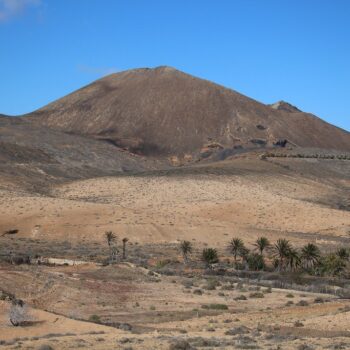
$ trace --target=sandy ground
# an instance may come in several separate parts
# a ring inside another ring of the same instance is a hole
[[[121,235],[129,237],[132,241],[142,243],[169,242],[185,239],[207,243],[214,246],[224,246],[232,236],[239,236],[249,241],[254,241],[256,237],[263,234],[273,240],[285,235],[294,241],[313,241],[319,243],[338,244],[342,238],[348,238],[350,231],[350,212],[331,208],[319,203],[319,200],[333,196],[336,189],[329,184],[303,178],[284,175],[277,176],[251,175],[197,175],[172,177],[162,176],[101,178],[75,182],[52,188],[50,196],[31,195],[4,191],[0,192],[0,232],[14,228],[20,229],[19,236],[40,239],[61,238],[67,240],[85,239],[99,241],[104,231],[112,230]]]
[[[187,340],[193,348],[250,349],[350,349],[350,302],[329,295],[273,288],[270,294],[262,287],[263,298],[257,298],[252,295],[259,287],[249,280],[230,283],[223,278],[215,289],[206,289],[209,277],[203,276],[201,271],[192,271],[186,278],[179,274],[158,276],[139,266],[119,264],[114,267],[91,264],[79,266],[16,266],[1,262],[0,267],[0,289],[13,293],[31,306],[35,322],[27,327],[12,328],[8,320],[9,301],[0,301],[0,349],[39,349],[41,345],[48,344],[54,349],[91,348],[96,349],[183,349],[170,346],[181,338]],[[135,255],[144,253],[149,262],[156,263],[159,253],[177,263],[181,259],[179,253],[165,247],[184,239],[191,240],[197,250],[206,245],[217,247],[222,254],[228,242],[234,236],[243,237],[249,248],[258,236],[265,235],[273,241],[281,237],[286,237],[298,246],[307,242],[317,242],[325,251],[348,243],[350,231],[350,211],[335,209],[334,198],[346,199],[348,195],[349,181],[317,178],[284,171],[272,173],[255,171],[238,171],[233,174],[206,174],[167,176],[156,175],[98,178],[49,187],[46,195],[9,190],[3,186],[0,193],[0,233],[10,229],[19,229],[17,235],[0,237],[3,249],[17,251],[41,244],[42,254],[56,250],[61,258],[66,255],[71,244],[75,247],[84,246],[85,252],[76,259],[88,258],[96,254],[106,254],[105,243],[104,232],[111,229],[120,237],[127,237]],[[105,325],[87,322],[92,315],[98,315]],[[132,331],[118,329],[117,322],[132,324]],[[227,309],[206,309],[211,304],[225,305]],[[315,303],[316,298],[326,299],[321,303]],[[267,163],[262,163],[264,167],[274,166]],[[254,167],[248,161],[246,167]],[[247,300],[239,300],[243,294]]]
[[[260,288],[248,281],[239,284],[222,281],[215,289],[206,289],[207,278],[200,276],[193,278],[184,278],[176,276],[161,276],[156,281],[142,272],[139,268],[124,264],[113,267],[95,267],[91,265],[71,267],[13,267],[3,264],[1,272],[3,287],[8,290],[22,290],[17,294],[27,301],[51,312],[32,309],[33,324],[26,327],[12,327],[8,320],[9,302],[1,301],[0,306],[0,342],[5,349],[20,345],[21,349],[38,349],[41,344],[49,344],[55,349],[87,348],[102,349],[127,349],[129,345],[134,349],[171,349],[170,345],[179,339],[186,339],[196,348],[207,348],[211,341],[215,348],[226,349],[278,349],[295,349],[304,344],[310,345],[312,349],[331,349],[334,344],[346,344],[344,350],[350,346],[350,300],[342,300],[330,295],[272,288],[270,292],[264,287]],[[75,319],[88,319],[90,314],[98,314],[104,321],[111,319],[126,322],[134,327],[130,332]],[[227,305],[227,310],[205,310],[202,306],[212,304]],[[253,296],[257,289],[264,296],[259,298]],[[246,300],[236,299],[242,295],[246,296]],[[203,294],[195,293],[200,288]],[[70,315],[69,319],[61,314]],[[320,298],[323,302],[314,302]],[[41,275],[36,279],[30,277]]]

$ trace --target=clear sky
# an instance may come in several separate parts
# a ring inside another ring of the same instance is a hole
[[[271,103],[283,99],[340,127],[350,131],[350,0],[0,0],[0,113],[15,115],[32,111],[106,74],[132,68],[169,65],[194,75],[214,81],[238,91],[264,103]]]

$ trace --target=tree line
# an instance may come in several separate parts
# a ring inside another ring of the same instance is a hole
[[[275,243],[271,243],[268,238],[263,236],[254,241],[252,249],[248,249],[241,238],[235,237],[227,244],[227,250],[233,259],[233,267],[240,270],[261,271],[269,271],[288,272],[303,271],[315,276],[338,276],[345,272],[350,260],[350,248],[341,247],[334,251],[329,253],[322,253],[319,247],[313,243],[308,243],[300,248],[296,248],[290,241],[284,238],[278,239]],[[116,262],[120,259],[125,260],[127,256],[127,246],[128,238],[122,238],[122,249],[121,256],[117,243],[117,235],[111,231],[106,231],[105,236],[109,249],[109,263],[112,264]],[[214,264],[219,263],[219,254],[216,248],[204,248],[201,252],[200,258],[205,264],[206,268],[212,268]],[[188,264],[194,249],[193,244],[187,240],[182,240],[179,245],[179,249],[183,257],[184,263]]]
[[[248,249],[242,239],[236,237],[231,239],[227,246],[227,250],[233,258],[233,265],[236,269],[257,271],[262,270],[273,270],[282,272],[293,271],[304,271],[313,275],[323,276],[327,275],[332,276],[337,276],[344,272],[350,260],[350,249],[342,247],[333,252],[329,253],[323,254],[318,246],[313,243],[308,243],[299,249],[295,247],[289,240],[283,238],[279,239],[273,244],[265,237],[260,237],[253,243],[254,249]],[[207,268],[211,268],[215,264],[219,262],[219,258],[218,251],[214,248],[204,248],[201,253],[201,260],[205,263]],[[189,261],[189,257],[193,250],[193,246],[191,242],[186,240],[181,242],[179,247],[184,259],[185,264]]]

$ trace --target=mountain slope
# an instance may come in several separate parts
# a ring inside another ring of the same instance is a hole
[[[19,118],[0,116],[0,190],[3,185],[6,187],[13,183],[36,188],[42,192],[48,184],[71,180],[110,175],[114,175],[150,169],[160,166],[140,156],[133,155],[119,149],[108,143],[81,136],[68,134],[61,131],[52,130]]]
[[[290,113],[282,109],[275,109],[244,96],[236,92],[205,80],[199,79],[169,67],[159,67],[154,69],[137,69],[114,74],[101,79],[26,116],[36,123],[65,131],[106,139],[115,144],[136,153],[162,156],[190,154],[210,145],[227,148],[238,146],[248,147],[270,145],[279,139],[286,139],[299,147],[315,147],[350,151],[350,133],[329,124],[310,114],[299,112]]]

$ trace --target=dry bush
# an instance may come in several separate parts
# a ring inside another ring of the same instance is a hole
[[[41,345],[38,349],[39,350],[54,350],[54,349],[51,345],[45,344]]]
[[[12,303],[8,314],[9,320],[12,325],[16,327],[19,326],[23,326],[33,321],[33,317],[29,311],[28,307],[25,305],[21,303]]]

